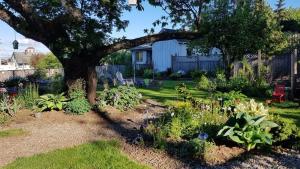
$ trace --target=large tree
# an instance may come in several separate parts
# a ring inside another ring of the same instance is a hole
[[[173,38],[182,39],[194,39],[199,37],[200,33],[184,32],[180,32],[156,34],[130,40],[124,38],[120,39],[115,39],[110,36],[114,29],[118,30],[125,29],[129,22],[121,19],[122,13],[131,9],[126,0],[35,0],[0,0],[0,19],[12,27],[18,32],[27,37],[40,42],[47,46],[58,58],[64,67],[65,73],[65,79],[67,84],[72,84],[77,78],[84,78],[87,82],[87,92],[88,98],[91,103],[95,103],[97,80],[95,66],[99,64],[99,60],[107,55],[122,49],[130,48],[144,43]],[[137,9],[142,9],[140,2]]]

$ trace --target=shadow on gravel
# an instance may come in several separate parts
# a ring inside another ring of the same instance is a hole
[[[108,122],[109,124],[110,129],[114,130],[120,136],[125,139],[127,143],[132,144],[133,144],[134,139],[136,139],[139,134],[142,135],[142,133],[140,129],[138,128],[131,128],[127,127],[125,122],[124,121],[116,120],[116,121],[109,116],[108,113],[104,112],[96,111],[100,118],[102,118]],[[191,159],[180,158],[170,151],[168,152],[167,150],[167,152],[169,155],[169,157],[173,157],[172,158],[182,162],[185,166],[188,166],[185,168],[196,168],[200,169],[205,168],[211,168],[211,167],[200,164],[198,160],[198,162],[190,160]],[[149,146],[145,145],[143,148],[151,148],[153,147]],[[136,123],[134,122],[129,119],[126,120],[133,123]]]

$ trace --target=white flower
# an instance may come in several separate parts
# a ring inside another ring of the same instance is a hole
[[[174,115],[173,111],[171,114],[171,117],[175,116]]]

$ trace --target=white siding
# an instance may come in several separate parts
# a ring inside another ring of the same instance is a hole
[[[165,41],[161,41],[153,43],[152,48],[152,57],[154,65],[154,69],[157,71],[162,72],[160,71],[165,71],[169,68],[171,68],[172,56],[171,58],[172,55],[185,56],[187,55],[187,48],[186,44],[179,44],[177,40],[169,40]]]

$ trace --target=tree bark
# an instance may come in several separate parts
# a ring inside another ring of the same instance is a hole
[[[87,81],[86,79],[87,87],[86,85],[87,89],[87,97],[90,103],[93,105],[96,103],[96,98],[97,82],[98,79],[97,78],[96,68],[95,66],[90,66],[88,67],[87,76]]]
[[[95,67],[97,67],[93,64],[92,64],[85,60],[78,57],[76,59],[72,59],[67,63],[64,66],[65,75],[64,75],[66,86],[67,88],[75,82],[76,80],[81,79],[85,80],[86,84],[86,88],[85,89],[87,94],[87,98],[88,100],[91,104],[95,104],[96,103],[96,99],[97,79],[97,75]]]

